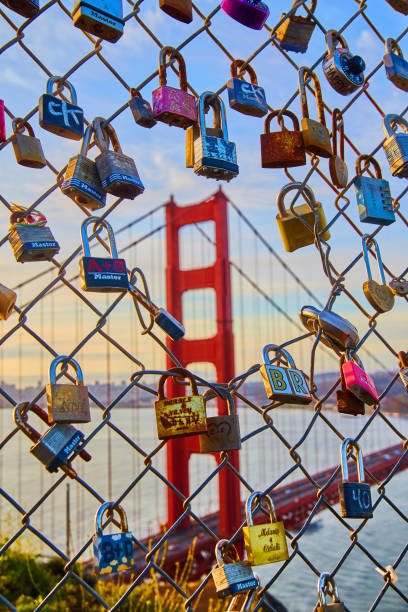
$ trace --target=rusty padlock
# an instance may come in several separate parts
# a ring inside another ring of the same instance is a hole
[[[56,423],[86,423],[91,421],[88,392],[88,388],[83,383],[83,378],[82,371],[77,361],[66,356],[58,356],[51,362],[49,374],[49,383],[46,388],[48,415],[48,420],[49,424]],[[56,382],[56,369],[59,364],[68,364],[72,365],[76,373],[76,384],[64,384]]]
[[[315,27],[315,21],[308,15],[305,17],[297,15],[293,11],[290,16],[279,26],[276,32],[276,38],[280,43],[280,47],[285,50],[300,53],[304,53],[307,51],[308,45]],[[312,0],[309,9],[310,13],[314,13],[317,4],[317,0]],[[280,18],[281,21],[286,14],[284,12]],[[292,5],[292,10],[297,3],[297,0]]]
[[[220,395],[224,396],[228,406],[228,413],[212,417],[207,417],[207,432],[199,435],[200,452],[204,453],[219,452],[233,450],[240,450],[241,446],[241,440],[239,422],[234,399],[229,391],[218,389]],[[205,403],[210,399],[218,396],[213,389],[209,389],[204,393],[203,398]]]
[[[335,108],[332,113],[332,133],[333,155],[329,160],[329,168],[331,179],[334,185],[340,189],[346,187],[348,180],[348,169],[344,157],[344,123],[343,116],[339,108]],[[337,155],[337,133],[339,136],[339,151],[340,155]]]
[[[337,401],[337,408],[339,413],[355,415],[365,415],[365,407],[364,402],[348,389],[347,389],[343,370],[343,366],[346,361],[344,354],[340,358],[341,389],[336,391]]]
[[[167,14],[175,19],[184,23],[189,23],[193,20],[192,13],[192,0],[160,0],[159,7]]]
[[[275,110],[268,114],[265,120],[264,129],[264,133],[260,135],[261,155],[261,164],[263,168],[281,168],[302,166],[306,164],[306,156],[302,132],[300,131],[298,119],[295,114],[288,110],[283,111]],[[282,130],[270,133],[270,125],[271,121],[274,117],[278,117],[278,121]],[[286,129],[284,125],[283,116],[289,117],[293,123],[293,130]]]
[[[46,162],[40,140],[34,136],[34,131],[29,122],[19,118],[15,118],[12,122],[13,135],[12,142],[13,147],[17,163],[23,166],[33,168],[42,168],[46,166]],[[28,135],[23,133],[26,128]]]

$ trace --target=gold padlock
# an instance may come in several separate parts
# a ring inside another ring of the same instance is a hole
[[[366,265],[368,276],[368,280],[364,282],[363,287],[364,294],[371,305],[377,312],[382,313],[389,311],[393,308],[395,299],[394,295],[391,289],[387,286],[380,252],[377,242],[367,234],[362,236],[364,261]],[[378,265],[382,282],[382,284],[376,283],[372,278],[367,247],[368,243],[373,243],[375,248]]]
[[[315,73],[306,67],[299,68],[299,90],[303,117],[301,123],[305,149],[309,152],[322,157],[330,158],[332,155],[332,151],[329,131],[326,126],[323,101],[320,84],[319,80]],[[309,118],[305,84],[306,77],[310,77],[314,84],[318,115],[318,121]]]
[[[51,362],[49,376],[49,383],[46,388],[48,415],[48,420],[49,424],[58,423],[85,423],[91,421],[89,404],[88,389],[84,385],[82,371],[77,361],[66,356],[58,356]],[[73,366],[76,372],[76,385],[56,383],[56,369],[59,364],[65,364],[68,363]]]
[[[155,408],[158,436],[159,440],[165,440],[170,438],[183,437],[203,433],[207,431],[207,423],[205,403],[202,396],[198,395],[198,389],[197,384],[191,372],[183,368],[172,368],[168,372],[160,377],[158,385],[158,399],[155,403]],[[166,398],[164,394],[164,385],[167,378],[175,375],[189,379],[192,395],[173,398]]]
[[[320,202],[316,202],[313,192],[310,187],[306,185],[302,188],[302,183],[298,182],[288,184],[281,189],[277,197],[278,213],[276,219],[285,250],[291,252],[297,249],[314,243],[315,238],[314,231],[315,221],[318,217],[318,230],[320,233],[327,224],[322,205]],[[285,208],[284,198],[287,193],[292,190],[300,190],[307,204],[296,205],[293,210]],[[326,230],[322,236],[323,240],[328,240],[330,236],[329,230]]]
[[[17,294],[12,290],[8,288],[0,283],[0,319],[5,320],[9,317],[13,310],[14,305],[17,297]]]
[[[289,558],[284,525],[283,521],[277,521],[274,505],[270,496],[266,495],[259,491],[256,491],[248,496],[246,503],[246,514],[247,526],[243,528],[244,541],[249,563],[253,566],[284,561]],[[252,506],[255,501],[259,503],[264,498],[269,509],[270,519],[269,523],[254,525],[252,514]]]
[[[12,143],[17,163],[23,166],[33,168],[42,168],[46,165],[46,161],[43,152],[40,140],[35,137],[33,129],[29,123],[20,118],[15,118],[12,123],[13,133]],[[25,129],[28,131],[28,135],[22,134]]]

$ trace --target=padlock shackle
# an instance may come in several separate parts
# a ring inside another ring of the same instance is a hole
[[[138,89],[134,88],[130,88],[130,92],[131,98],[138,97],[142,99],[143,99],[143,97],[141,93]]]
[[[362,237],[363,251],[364,259],[368,275],[368,279],[370,280],[372,279],[371,268],[369,260],[368,249],[368,243],[374,243],[378,265],[382,282],[382,285],[386,285],[386,283],[383,265],[379,248],[377,241],[368,234],[364,234]]]
[[[333,156],[337,156],[337,132],[339,135],[339,144],[340,158],[344,161],[344,148],[345,143],[344,138],[344,122],[342,113],[339,108],[335,108],[332,113],[332,140]]]
[[[105,119],[98,117],[93,120],[92,125],[95,133],[95,137],[97,144],[101,151],[109,149],[109,141],[112,145],[112,147],[115,152],[123,153],[116,132],[110,122],[103,126]]]
[[[54,84],[58,87],[61,84],[69,90],[71,103],[74,105],[77,105],[77,95],[75,89],[72,84],[68,81],[59,76],[53,76],[48,79],[46,87],[46,93],[53,96],[52,92]]]
[[[319,124],[320,123],[326,128],[323,99],[319,79],[315,73],[307,67],[301,67],[298,74],[299,82],[299,89],[301,102],[302,114],[303,118],[309,118],[309,114],[306,94],[305,77],[309,76],[314,85],[315,91],[315,96],[317,107]]]
[[[255,491],[248,496],[245,507],[247,526],[253,526],[252,505],[253,507],[254,502],[261,502],[263,498],[266,502],[269,510],[270,518],[270,522],[273,523],[277,521],[275,507],[272,498],[268,495],[263,494],[261,491]]]
[[[249,74],[251,84],[257,86],[258,84],[257,76],[254,69],[248,63],[242,70],[241,68],[245,63],[245,61],[240,59],[235,59],[231,64],[231,74],[233,78],[239,78],[237,79],[246,80],[242,78],[245,73]]]
[[[354,361],[361,369],[365,371],[361,358],[355,352],[354,354],[353,349],[347,349],[345,355],[349,361]]]
[[[347,459],[347,454],[349,449],[354,448],[357,453],[357,470],[358,482],[364,483],[364,472],[363,457],[361,449],[358,443],[350,438],[346,438],[342,443],[341,452],[341,462],[342,482],[348,482],[349,477]]]
[[[12,124],[13,133],[15,134],[19,133],[23,133],[26,128],[30,137],[35,137],[34,131],[32,127],[28,121],[23,119],[19,117],[17,117],[13,119]]]
[[[159,56],[159,83],[160,87],[166,86],[167,82],[166,65],[166,57],[169,56],[170,61],[173,57],[177,61],[179,69],[178,73],[180,84],[180,89],[187,92],[187,86],[186,65],[183,57],[180,52],[173,47],[169,46],[166,46],[161,49]]]
[[[232,395],[229,391],[225,389],[217,388],[217,391],[209,387],[205,392],[202,397],[203,397],[204,403],[212,399],[219,398],[223,400],[226,400],[228,408],[226,409],[228,410],[227,415],[235,416],[237,413],[236,407],[234,399]]]
[[[74,369],[76,373],[76,385],[83,385],[83,375],[82,370],[79,364],[75,359],[64,356],[58,356],[52,361],[50,365],[49,376],[50,384],[56,384],[56,369],[59,364],[64,364],[71,365]]]
[[[330,55],[334,54],[338,43],[340,43],[341,47],[347,50],[349,50],[348,44],[342,34],[337,31],[333,29],[331,29],[326,32],[325,39],[327,48]]]
[[[399,353],[398,351],[399,364],[401,368],[405,368],[408,367],[408,356],[407,352],[401,351]]]
[[[198,119],[201,135],[206,135],[205,110],[207,105],[212,106],[214,110],[214,127],[221,126],[219,129],[221,129],[223,134],[223,139],[228,141],[228,132],[225,111],[225,107],[222,99],[213,92],[207,91],[200,95],[198,103]],[[218,101],[214,103],[219,105],[218,112],[213,104],[216,99]]]
[[[290,368],[296,368],[295,363],[293,359],[288,351],[284,349],[279,347],[279,345],[272,344],[268,344],[263,347],[262,354],[263,361],[265,365],[270,365],[270,361],[269,354],[272,350],[273,352],[278,353],[280,358],[281,353],[285,358],[289,364]]]
[[[198,395],[198,388],[197,383],[192,373],[188,370],[184,368],[175,367],[168,370],[169,371],[161,376],[158,383],[158,400],[166,399],[164,392],[164,386],[167,379],[171,376],[183,377],[188,379],[190,384],[192,395]]]
[[[396,114],[387,114],[383,120],[383,129],[387,137],[391,137],[396,131],[395,127],[399,125],[403,130],[404,132],[408,134],[408,123],[405,119],[400,116]]]
[[[310,6],[308,10],[312,13],[314,13],[317,5],[317,0],[311,0]],[[292,9],[294,8],[299,0],[294,0],[294,1],[291,8]],[[294,14],[295,13],[291,14],[294,15]]]
[[[401,49],[398,43],[395,39],[389,37],[386,41],[385,46],[387,53],[394,53],[402,58],[404,57]]]
[[[369,167],[370,163],[374,166],[376,177],[377,179],[382,180],[382,174],[380,166],[377,160],[373,156],[366,154],[359,156],[356,160],[355,164],[356,172],[357,176],[362,176],[364,169]],[[364,164],[364,168],[362,168],[362,161],[369,162]]]
[[[114,511],[118,513],[120,520],[120,528],[122,533],[128,531],[128,525],[126,513],[122,506],[112,501],[102,504],[95,514],[94,531],[96,535],[101,536],[103,535],[102,530],[102,519],[105,512],[107,513],[107,517],[112,516]]]
[[[16,425],[32,442],[36,443],[41,438],[41,434],[31,426],[28,422],[28,414],[27,407],[29,404],[29,402],[25,402],[18,404],[14,407],[13,416],[14,421]],[[39,416],[39,418],[48,424],[48,415],[42,408],[35,404],[31,406],[30,410]]]
[[[217,542],[215,549],[215,556],[217,563],[219,567],[226,563],[233,563],[240,562],[239,554],[234,544],[230,544],[227,539],[222,539]],[[224,553],[224,549],[228,546],[228,551]],[[232,555],[228,553],[233,553]]]
[[[92,125],[88,125],[85,130],[82,140],[81,145],[80,152],[79,154],[84,157],[86,157],[90,144],[91,136],[93,132],[93,130]]]
[[[90,257],[90,251],[87,228],[91,223],[95,223],[97,226],[99,225],[105,228],[108,236],[111,258],[118,258],[118,256],[114,234],[113,230],[110,224],[104,219],[93,216],[94,217],[89,217],[82,222],[81,227],[81,234],[83,253],[85,257]],[[96,231],[94,228],[94,232]]]
[[[292,120],[293,124],[294,131],[299,131],[300,128],[298,119],[292,111],[288,110],[280,111],[282,110],[275,110],[268,114],[265,119],[264,128],[264,133],[269,134],[270,132],[270,124],[272,119],[277,116],[278,118],[278,122],[280,126],[282,131],[287,131],[284,125],[283,116],[287,116]]]
[[[326,597],[325,590],[330,585],[332,590],[333,596],[333,603],[340,603],[340,601],[337,588],[335,584],[334,579],[329,573],[322,573],[319,577],[317,584],[318,596],[319,602],[321,606],[326,606]]]
[[[302,186],[302,182],[293,182],[284,186],[279,192],[277,198],[277,203],[279,218],[289,217],[288,209],[286,208],[284,203],[284,199],[287,193],[293,190],[297,190],[300,191],[304,198],[306,203],[308,204],[312,212],[316,213],[316,207],[315,209],[316,202],[314,194],[311,188],[307,185]]]

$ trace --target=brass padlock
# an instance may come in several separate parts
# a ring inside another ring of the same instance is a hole
[[[333,155],[329,160],[329,168],[331,179],[334,185],[340,189],[346,187],[348,180],[348,169],[344,157],[344,123],[343,116],[339,108],[335,108],[332,113],[332,133]],[[340,155],[337,155],[337,134],[338,132],[340,141],[339,150]]]
[[[46,217],[34,209],[28,214],[25,214],[26,208],[21,206],[13,205],[11,206],[12,213],[10,217],[10,232],[8,238],[11,246],[13,250],[16,261],[23,263],[29,261],[49,261],[59,252],[60,248],[53,236],[50,229],[46,225]]]
[[[217,542],[215,549],[215,554],[217,565],[211,572],[218,598],[222,598],[239,593],[246,592],[257,587],[258,582],[250,565],[246,562],[240,561],[238,552],[233,544],[229,544],[228,540],[222,539]]]
[[[194,377],[191,372],[183,368],[172,368],[168,372],[160,377],[158,385],[158,399],[155,403],[155,408],[158,436],[159,440],[166,440],[172,438],[199,434],[207,431],[207,424],[206,411],[203,397],[198,394],[198,388]],[[192,395],[173,398],[166,398],[164,392],[164,384],[168,377],[174,375],[189,379]]]
[[[389,311],[393,308],[395,299],[393,293],[386,283],[382,261],[380,251],[377,242],[367,234],[362,236],[363,252],[364,260],[366,265],[368,276],[368,280],[364,282],[363,287],[364,294],[369,302],[377,312],[382,313]],[[382,284],[377,283],[372,278],[368,252],[368,243],[373,243],[375,248],[377,261],[380,273]]]
[[[326,36],[327,54],[323,61],[323,71],[329,83],[336,91],[342,95],[348,95],[356,91],[364,85],[364,79],[365,61],[359,56],[353,56],[349,50],[347,43],[343,35],[332,29],[327,31]],[[340,43],[340,47],[336,47],[337,43]]]
[[[309,152],[322,157],[330,158],[332,155],[332,151],[329,131],[326,126],[325,120],[323,100],[319,81],[315,73],[306,67],[299,68],[299,89],[301,101],[302,113],[301,125],[305,149]],[[310,119],[309,116],[305,84],[305,79],[308,75],[313,82],[318,113],[318,121]]]
[[[199,435],[200,452],[205,453],[218,452],[234,450],[240,450],[241,446],[241,440],[239,422],[234,399],[229,391],[218,389],[220,395],[224,396],[227,402],[228,409],[228,413],[212,417],[207,417],[207,432]],[[203,398],[205,403],[210,399],[217,397],[216,392],[209,388],[204,394]]]
[[[308,404],[313,400],[304,373],[300,370],[296,369],[294,361],[290,354],[286,350],[281,348],[278,345],[270,344],[264,347],[262,354],[264,364],[260,366],[260,371],[268,398],[274,401],[281,401],[288,404]],[[269,354],[272,351],[278,354],[276,364],[271,364]],[[289,367],[279,367],[280,362],[285,360],[285,364]]]
[[[104,118],[98,117],[92,123],[95,134],[95,138],[101,152],[95,160],[96,165],[103,188],[109,193],[117,197],[132,199],[144,192],[144,187],[140,179],[134,160],[122,152],[114,127],[109,123],[103,127],[102,126],[105,122]],[[109,140],[114,150],[109,150]]]
[[[305,17],[296,15],[293,11],[290,16],[280,25],[276,31],[276,38],[280,43],[280,47],[285,50],[301,53],[307,52],[308,45],[315,27],[315,21],[309,15]],[[311,0],[309,9],[310,13],[314,13],[317,4],[317,0]],[[298,2],[295,0],[291,6],[292,10]],[[280,18],[280,22],[287,14],[283,13]]]
[[[287,546],[285,530],[283,521],[277,521],[274,505],[270,496],[266,495],[259,491],[256,491],[248,496],[246,503],[246,516],[247,526],[243,527],[243,533],[245,546],[249,563],[253,566],[284,561],[289,558]],[[259,503],[264,499],[269,509],[270,521],[269,523],[254,525],[252,513],[252,507],[255,501]]]
[[[408,178],[408,122],[403,118],[395,114],[387,114],[383,120],[383,129],[386,135],[386,138],[383,144],[383,148],[389,162],[391,174],[399,178]],[[398,134],[396,130],[398,126],[402,128],[403,132]]]
[[[51,362],[49,374],[49,383],[46,388],[48,415],[48,420],[49,424],[58,423],[86,423],[91,421],[88,392],[88,388],[83,383],[83,378],[82,371],[77,361],[66,356],[58,356]],[[76,374],[76,384],[66,384],[56,383],[56,369],[59,364],[69,364],[74,367]]]
[[[35,137],[33,129],[29,123],[20,118],[15,118],[12,122],[13,134],[12,143],[17,163],[23,166],[34,168],[42,168],[46,165],[46,161],[43,152],[40,140]],[[22,134],[26,128],[28,132],[28,135]]]
[[[315,612],[345,612],[344,604],[340,601],[337,589],[334,580],[329,573],[322,573],[319,578],[317,585],[318,593],[318,603],[315,608]],[[326,593],[324,593],[328,590],[329,584],[332,591],[332,603],[326,605]]]
[[[80,205],[93,210],[104,207],[106,203],[106,195],[101,183],[95,162],[91,160],[87,157],[87,152],[90,144],[90,140],[92,132],[92,127],[88,126],[85,131],[81,146],[80,153],[69,160],[63,181],[60,187],[62,192]]]
[[[160,0],[159,6],[165,13],[169,15],[175,19],[184,23],[189,23],[193,20],[192,13],[192,0]]]
[[[278,214],[276,218],[280,234],[286,251],[291,252],[297,249],[314,243],[315,239],[314,229],[316,220],[318,218],[317,232],[321,232],[327,224],[321,202],[316,202],[313,192],[310,187],[306,185],[302,188],[302,183],[295,182],[288,184],[281,189],[277,197]],[[286,209],[284,201],[285,195],[292,190],[301,190],[306,203],[297,205],[292,209]],[[330,236],[329,230],[326,230],[322,236],[323,240],[328,240]]]
[[[343,366],[346,360],[345,356],[343,354],[340,359],[341,388],[341,389],[336,391],[337,403],[337,408],[339,413],[350,414],[355,416],[360,414],[365,415],[365,407],[364,402],[346,387],[345,377],[343,370]]]
[[[302,133],[299,128],[299,121],[295,114],[288,110],[283,111],[277,110],[268,114],[265,120],[264,129],[264,133],[260,135],[261,153],[261,164],[263,168],[281,168],[302,166],[306,164],[306,156]],[[271,120],[277,115],[281,130],[277,132],[270,132],[270,126]],[[287,130],[284,125],[283,116],[289,117],[293,123],[293,130]]]
[[[5,286],[0,283],[0,319],[5,320],[10,316],[13,311],[14,305],[17,298],[17,294],[12,290]]]

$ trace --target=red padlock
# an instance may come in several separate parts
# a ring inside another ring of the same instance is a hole
[[[342,370],[344,377],[346,388],[362,401],[369,405],[373,405],[379,402],[378,394],[374,383],[370,376],[364,370],[360,359],[355,354],[349,358],[349,360],[342,364]]]

